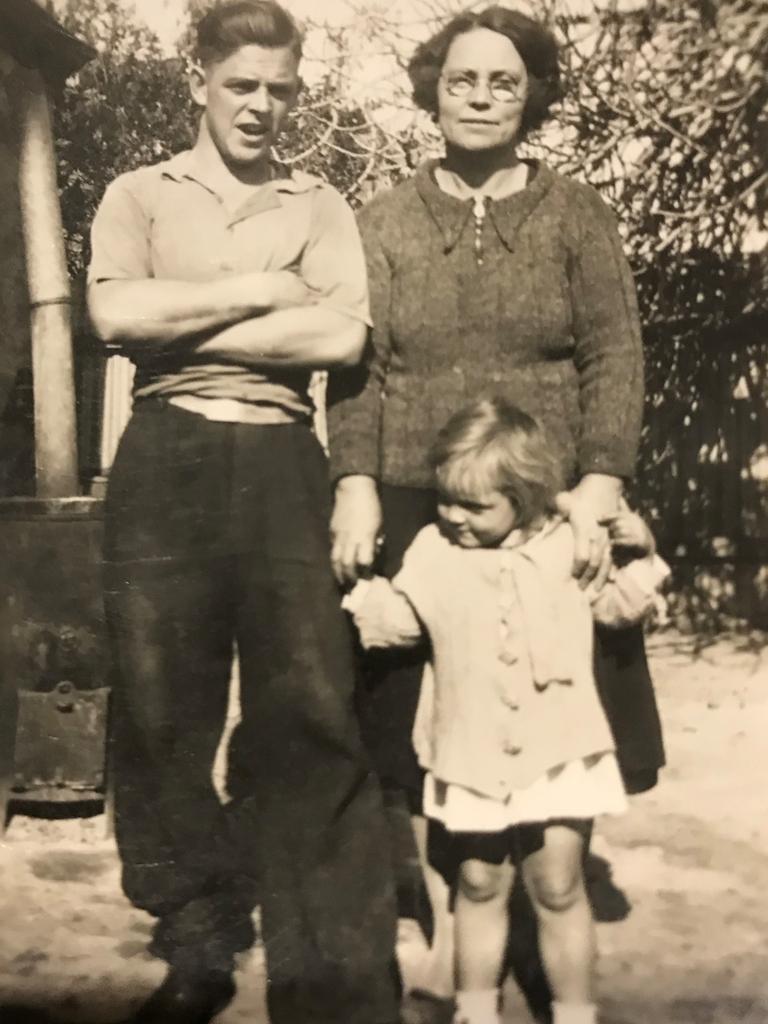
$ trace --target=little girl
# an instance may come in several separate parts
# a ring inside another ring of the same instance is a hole
[[[573,536],[570,525],[554,513],[554,498],[560,487],[556,459],[534,419],[500,399],[478,401],[453,417],[440,434],[432,454],[439,496],[439,522],[422,529],[406,553],[402,569],[391,583],[380,577],[359,584],[346,600],[366,647],[408,646],[427,633],[433,650],[431,670],[426,671],[414,731],[415,750],[425,771],[424,814],[448,830],[459,867],[454,908],[457,1024],[499,1024],[499,991],[508,931],[507,907],[515,870],[520,870],[537,915],[543,962],[553,994],[553,1024],[596,1024],[593,996],[595,932],[582,871],[583,844],[596,814],[623,812],[626,801],[611,734],[597,694],[592,671],[593,620],[616,626],[639,621],[654,605],[657,586],[667,569],[653,553],[653,539],[641,519],[624,508],[609,524],[620,566],[600,593],[582,590],[572,576]]]

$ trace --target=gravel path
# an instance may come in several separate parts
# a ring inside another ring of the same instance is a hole
[[[600,918],[601,990],[608,1017],[634,1024],[768,1024],[768,977],[764,947],[768,931],[768,826],[763,785],[765,737],[768,732],[768,648],[759,638],[722,640],[697,652],[693,640],[671,633],[652,637],[651,650],[666,732],[669,766],[657,790],[633,799],[630,814],[601,824],[593,846],[592,887]],[[16,815],[0,845],[0,1023],[5,1024],[108,1024],[123,1015],[159,982],[164,968],[144,951],[152,922],[122,899],[115,845],[105,837],[104,817],[50,822]],[[263,998],[264,961],[258,948],[244,958],[238,971],[238,998],[219,1018],[220,1024],[267,1024]],[[417,982],[422,945],[414,924],[403,924],[400,951],[407,979]],[[509,986],[508,1022],[528,1024],[527,1012],[513,987]]]

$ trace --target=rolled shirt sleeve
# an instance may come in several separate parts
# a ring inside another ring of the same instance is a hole
[[[139,172],[123,174],[108,186],[94,218],[91,229],[91,259],[88,271],[88,283],[92,284],[107,280],[141,280],[153,277],[151,253],[150,224],[149,214],[136,186]]]
[[[319,304],[335,310],[370,326],[371,322],[365,256],[354,213],[341,195],[328,185],[314,190],[310,235],[302,255],[301,266],[301,278],[317,296]]]

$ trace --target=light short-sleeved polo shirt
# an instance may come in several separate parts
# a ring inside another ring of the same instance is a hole
[[[92,225],[92,254],[88,281],[162,279],[194,282],[259,271],[295,270],[317,297],[317,302],[369,325],[370,319],[364,255],[353,213],[343,197],[327,183],[311,175],[275,166],[273,179],[253,189],[253,194],[232,213],[207,181],[193,149],[164,162],[120,175],[107,189]],[[230,363],[215,363],[176,351],[145,359],[138,364],[134,392],[135,398],[163,397],[217,418],[216,409],[240,409],[235,417],[262,422],[290,421],[310,416],[313,407],[307,392],[310,374],[304,370],[262,373]]]

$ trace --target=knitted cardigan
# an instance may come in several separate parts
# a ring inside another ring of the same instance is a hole
[[[434,181],[434,161],[422,166],[412,179],[374,198],[358,217],[368,265],[373,323],[369,360],[362,369],[331,374],[328,419],[332,477],[361,473],[394,485],[431,486],[432,478],[427,456],[436,433],[454,411],[481,395],[500,394],[538,418],[559,453],[565,482],[573,483],[589,471],[631,477],[639,438],[643,397],[642,349],[634,283],[612,215],[593,188],[558,175],[543,164],[535,163],[524,190],[489,204],[480,237],[482,263],[478,258],[472,203],[444,193]]]

